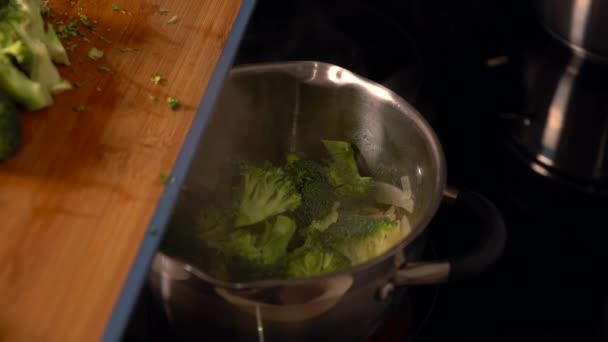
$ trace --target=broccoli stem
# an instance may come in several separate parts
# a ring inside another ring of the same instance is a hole
[[[30,111],[35,111],[51,105],[53,102],[52,96],[40,83],[34,82],[16,68],[15,68],[10,60],[4,56],[0,56],[0,89],[4,90],[13,100],[25,106],[26,109]]]

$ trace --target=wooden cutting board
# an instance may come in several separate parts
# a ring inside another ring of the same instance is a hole
[[[88,42],[80,37],[72,40],[79,45],[69,54],[73,65],[60,68],[62,75],[78,87],[56,97],[54,106],[48,110],[24,114],[24,145],[17,156],[0,167],[0,308],[0,341],[92,341],[100,339],[142,240],[149,232],[149,223],[165,185],[158,175],[171,171],[241,6],[241,0],[111,0],[50,0],[53,22],[77,19],[79,13],[85,14],[93,24],[101,38],[84,29]],[[90,60],[86,53],[93,47],[103,50],[105,55],[98,61]],[[177,111],[171,111],[165,101],[168,96],[173,96],[183,104]],[[162,75],[163,81],[158,85],[151,83],[151,77],[156,71]],[[98,66],[108,66],[112,73],[99,71]],[[125,11],[112,10],[112,4],[117,5]],[[174,16],[178,17],[173,24],[166,23]]]

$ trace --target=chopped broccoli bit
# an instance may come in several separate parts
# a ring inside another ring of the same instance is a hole
[[[341,200],[362,199],[369,195],[373,189],[374,182],[372,178],[360,176],[355,158],[355,154],[351,144],[343,141],[336,141],[324,140],[323,143],[333,160],[326,170],[330,183],[334,187],[337,197]]]
[[[157,85],[162,81],[162,77],[160,73],[156,72],[155,72],[151,78],[151,82]]]
[[[175,177],[167,174],[163,172],[160,174],[160,178],[163,183],[174,183],[176,179]]]
[[[62,39],[66,39],[79,35],[83,35],[82,31],[80,30],[76,21],[73,21],[68,24],[63,24],[58,27],[57,33],[58,37]]]
[[[153,101],[157,101],[158,99],[157,97],[153,95],[149,95],[149,100]]]
[[[92,31],[94,30],[93,26],[86,15],[82,14],[80,14],[79,17],[81,24],[85,27]]]
[[[112,4],[111,7],[112,10],[115,11],[120,11],[121,9],[118,5],[114,4]]]
[[[246,164],[242,164],[240,169],[241,175],[241,182],[238,197],[238,215],[235,222],[236,227],[251,225],[263,221],[269,217],[296,209],[301,204],[301,198],[290,179],[281,168],[275,167],[269,164],[258,165]]]
[[[99,66],[97,69],[100,71],[108,73],[112,73],[112,71],[109,67],[105,66]]]
[[[172,97],[168,97],[167,99],[167,103],[170,109],[175,110],[180,106],[179,101]]]
[[[335,223],[331,225],[323,232],[317,235],[319,242],[326,246],[333,248],[349,258],[354,265],[371,259],[380,255],[395,245],[402,238],[400,231],[398,222],[385,218],[378,218],[360,215],[353,215],[341,218]]]
[[[79,45],[75,43],[71,43],[69,44],[67,49],[70,51],[74,51],[77,47]]]
[[[323,166],[314,161],[306,159],[302,159],[293,161],[287,165],[286,170],[296,189],[301,195],[302,201],[301,205],[296,209],[293,214],[299,227],[308,227],[312,221],[324,218],[331,212],[334,204],[334,198],[333,191]]]
[[[238,280],[254,280],[270,276],[279,276],[284,273],[281,262],[286,254],[289,243],[296,230],[296,226],[294,222],[286,216],[279,215],[273,222],[266,222],[262,231],[258,232],[248,229],[239,229],[230,234],[229,238],[224,247],[227,258],[227,268],[233,279]]]
[[[96,32],[93,32],[94,35],[101,41],[105,43],[109,44],[112,42],[106,38],[102,35]]]
[[[178,16],[174,16],[170,18],[167,22],[169,24],[173,24],[177,22],[178,18]]]
[[[103,57],[105,52],[94,47],[90,49],[88,53],[88,57],[93,60],[97,60]]]
[[[169,9],[161,8],[159,10],[160,15],[161,14],[165,14],[169,12]]]
[[[351,266],[350,260],[338,252],[330,248],[315,246],[308,246],[307,245],[295,250],[288,258],[287,269],[286,273],[289,278],[301,278],[321,275],[335,272],[347,269]]]
[[[317,231],[324,232],[328,227],[334,223],[336,223],[339,218],[339,213],[338,211],[340,204],[339,202],[335,202],[330,213],[326,216],[322,218],[313,220],[308,228],[309,232],[313,232]]]
[[[74,105],[73,110],[77,112],[82,112],[86,111],[86,107],[81,105],[80,105],[79,106],[75,106]]]
[[[70,38],[78,35],[78,27],[76,23],[77,22],[72,22],[69,24],[63,24],[59,26],[57,32],[56,32],[58,37],[62,39],[68,39]]]

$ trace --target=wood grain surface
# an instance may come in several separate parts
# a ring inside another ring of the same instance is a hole
[[[15,158],[0,166],[0,331],[0,341],[94,341],[100,338],[143,238],[164,187],[159,174],[171,171],[241,5],[240,0],[143,1],[123,0],[88,0],[84,1],[50,0],[51,22],[70,21],[84,13],[106,41],[84,29],[88,42],[81,37],[71,39],[79,45],[69,53],[73,65],[60,68],[61,75],[79,87],[55,97],[55,104],[47,110],[24,114],[24,146]],[[87,53],[92,46],[105,51],[104,57],[95,61],[88,58]],[[183,104],[177,111],[170,110],[166,103],[167,96],[173,96]],[[158,71],[165,79],[158,85],[151,83],[151,76]],[[99,66],[108,66],[113,73],[98,71]],[[117,5],[125,11],[112,10],[112,4]],[[174,16],[178,17],[173,24],[166,23]]]

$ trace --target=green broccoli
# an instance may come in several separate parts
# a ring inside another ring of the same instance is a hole
[[[64,46],[61,42],[55,31],[53,26],[49,23],[47,26],[47,30],[45,36],[45,44],[47,47],[52,61],[62,64],[66,65],[70,65],[70,61]]]
[[[275,215],[294,210],[300,205],[301,199],[292,182],[281,168],[274,167],[270,164],[256,165],[244,163],[240,168],[242,180],[238,194],[237,205],[238,211],[235,223],[235,227],[240,227],[255,224]]]
[[[221,250],[227,241],[228,236],[232,230],[234,218],[234,212],[230,209],[222,209],[215,207],[208,207],[199,217],[196,223],[196,232],[197,238],[201,240],[204,245],[210,249]]]
[[[25,106],[28,110],[33,111],[41,109],[52,104],[53,100],[51,94],[39,83],[32,81],[28,77],[15,67],[10,58],[5,55],[0,54],[0,89],[10,96],[13,100]]]
[[[289,217],[282,215],[276,217],[273,223],[266,222],[262,231],[258,231],[251,229],[239,229],[230,234],[223,251],[226,256],[226,266],[233,280],[252,280],[270,277],[281,277],[284,273],[282,263],[287,252],[287,247],[296,230],[296,225]]]
[[[311,245],[306,245],[293,251],[287,258],[286,275],[290,278],[299,278],[323,275],[347,269],[352,265],[348,258],[336,251],[330,248]]]
[[[302,228],[307,227],[315,220],[320,220],[329,215],[332,210],[334,203],[334,198],[333,191],[323,167],[315,161],[304,159],[292,160],[286,167],[286,172],[294,185],[296,189],[301,196],[301,205],[294,210],[293,215],[298,226]]]
[[[401,236],[398,222],[385,218],[379,218],[360,215],[352,215],[341,218],[316,237],[318,242],[324,245],[335,249],[350,259],[353,264],[361,263],[380,255],[395,245],[401,238]]]
[[[355,157],[355,153],[351,144],[347,142],[339,141],[323,140],[324,146],[332,158],[332,162],[327,168],[327,173],[330,183],[335,189],[336,194],[338,198],[343,200],[362,199],[371,192],[374,182],[372,177],[362,177],[359,172]]]
[[[62,79],[52,61],[69,64],[66,53],[52,27],[45,31],[45,24],[41,14],[42,6],[40,0],[9,0],[0,10],[0,89],[9,95],[14,101],[23,105],[29,110],[34,111],[49,106],[53,103],[52,95],[71,88],[70,83]]]
[[[32,61],[30,70],[26,70],[28,74],[33,81],[40,82],[50,92],[54,94],[69,89],[67,81],[63,80],[53,62],[53,54],[58,62],[67,61],[67,54],[65,50],[53,30],[47,33],[44,29],[45,24],[41,12],[41,4],[39,0],[11,0],[7,8],[9,9],[4,18],[12,26],[26,46],[28,46],[32,53]]]
[[[340,204],[339,202],[335,202],[329,214],[323,218],[313,220],[308,227],[309,229],[322,232],[326,230],[329,226],[337,222],[339,218],[339,213],[338,211]]]
[[[21,116],[14,104],[6,95],[0,92],[0,162],[7,160],[15,154],[19,148],[21,143],[22,125]]]

